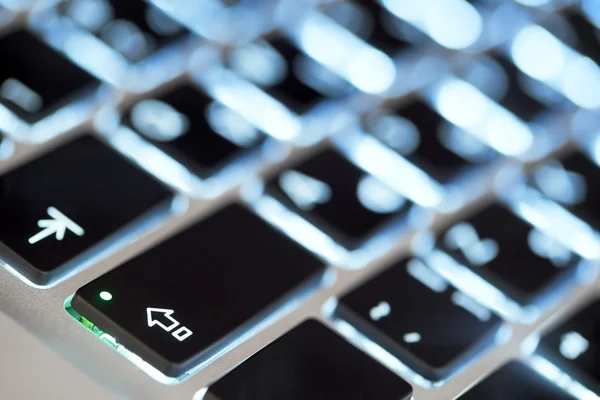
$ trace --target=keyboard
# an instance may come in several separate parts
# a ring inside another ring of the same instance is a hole
[[[114,392],[115,398],[218,400],[600,399],[600,279],[600,192],[593,184],[600,174],[600,7],[595,0],[120,0],[0,1],[0,298],[0,310],[41,338],[55,352]]]

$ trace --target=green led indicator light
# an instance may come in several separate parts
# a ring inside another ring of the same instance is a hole
[[[109,301],[112,300],[113,297],[112,294],[106,291],[101,291],[99,295],[101,299],[105,301]]]

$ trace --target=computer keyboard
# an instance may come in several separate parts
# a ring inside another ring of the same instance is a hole
[[[0,309],[44,338],[54,350],[129,398],[215,400],[324,399],[445,399],[599,399],[598,318],[600,219],[593,181],[600,172],[598,150],[600,111],[600,5],[593,0],[307,0],[177,1],[40,0],[29,4],[0,0]]]

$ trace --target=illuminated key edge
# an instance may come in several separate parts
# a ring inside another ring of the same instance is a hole
[[[137,355],[118,342],[115,338],[98,328],[94,323],[77,312],[72,306],[73,294],[65,300],[64,305],[65,310],[72,318],[97,337],[101,341],[115,350],[140,369],[145,372],[158,382],[167,385],[173,385],[181,382],[191,375],[191,371],[187,372],[176,378],[169,377],[160,372]]]

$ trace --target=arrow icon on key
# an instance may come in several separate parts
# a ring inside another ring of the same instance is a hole
[[[174,310],[148,307],[146,310],[147,312],[147,321],[149,328],[157,325],[166,331],[169,332],[179,325],[179,322],[170,316],[174,313]],[[161,317],[169,321],[169,324],[164,324],[156,318],[160,318]]]
[[[83,228],[77,224],[54,207],[49,207],[47,210],[48,215],[53,219],[43,219],[38,221],[38,226],[44,229],[28,239],[29,244],[34,244],[54,234],[56,238],[59,242],[64,238],[66,231],[69,230],[79,236],[83,236],[85,232]]]

